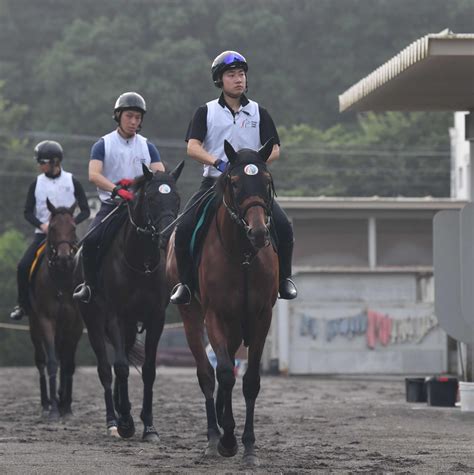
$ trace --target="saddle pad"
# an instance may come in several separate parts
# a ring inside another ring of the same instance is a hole
[[[199,257],[201,246],[207,231],[209,225],[215,212],[214,200],[215,196],[211,194],[199,207],[196,213],[196,219],[197,223],[192,234],[189,251],[195,263],[199,262]]]
[[[35,254],[35,256],[30,268],[29,275],[29,281],[33,281],[32,280],[38,268],[42,258],[43,257],[46,246],[46,241],[41,244],[40,245]]]

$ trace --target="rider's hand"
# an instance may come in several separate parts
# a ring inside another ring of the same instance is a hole
[[[119,185],[124,188],[127,188],[133,184],[134,180],[126,178],[124,178],[120,180],[115,184]]]
[[[42,223],[40,226],[40,230],[45,234],[47,234],[48,230],[48,223]]]
[[[127,190],[122,188],[121,190],[120,188],[116,194],[125,201],[132,201],[134,197],[133,193]]]
[[[221,159],[216,159],[216,160],[213,165],[216,169],[223,173],[225,172],[228,166],[228,162],[224,161]]]

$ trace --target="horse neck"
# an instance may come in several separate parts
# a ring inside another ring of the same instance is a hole
[[[123,251],[126,255],[127,260],[130,262],[143,262],[147,259],[156,259],[159,253],[159,249],[156,243],[152,241],[150,235],[139,233],[128,218],[124,225],[123,234]],[[132,219],[136,225],[142,228],[146,226],[146,219],[144,216],[144,197],[142,194],[135,208],[131,212]]]
[[[222,243],[226,249],[232,249],[232,252],[238,254],[242,255],[250,249],[250,245],[247,239],[243,236],[242,229],[231,218],[225,206],[222,203],[218,208],[216,215],[216,224]]]

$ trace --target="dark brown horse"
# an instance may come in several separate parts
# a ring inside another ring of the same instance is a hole
[[[75,370],[75,354],[83,329],[83,324],[79,313],[72,299],[72,284],[73,258],[77,248],[76,227],[73,215],[75,204],[70,208],[62,207],[55,208],[47,199],[47,206],[51,214],[46,242],[45,253],[31,282],[30,291],[31,312],[29,318],[31,339],[34,345],[35,361],[40,377],[41,403],[45,414],[49,409],[49,418],[56,421],[60,415],[66,416],[71,413],[73,375]],[[60,367],[60,386],[57,392],[57,376],[58,362]],[[45,372],[46,366],[49,379],[49,398]]]
[[[229,143],[225,141],[225,151],[230,163],[228,169],[217,181],[216,190],[217,210],[204,240],[202,254],[198,270],[198,283],[199,291],[190,304],[179,306],[190,348],[196,361],[198,380],[206,401],[208,446],[205,453],[212,455],[217,449],[222,456],[234,456],[237,451],[237,442],[234,433],[235,424],[232,411],[232,390],[235,383],[235,354],[242,342],[248,347],[248,367],[243,379],[243,390],[246,406],[246,417],[242,440],[244,447],[244,461],[250,465],[257,464],[254,429],[254,406],[260,387],[260,361],[266,337],[271,323],[272,309],[277,297],[279,279],[277,254],[270,242],[270,232],[271,212],[274,193],[272,178],[266,166],[266,162],[272,150],[273,141],[269,141],[258,152],[246,149],[235,152]],[[217,374],[218,388],[216,402],[214,404],[215,375],[204,348],[204,324],[210,342],[217,358]],[[167,271],[171,288],[178,280],[172,238],[168,248]],[[221,438],[218,425],[222,427],[224,432]]]
[[[144,176],[136,179],[133,188],[136,194],[133,202],[127,203],[128,213],[102,259],[98,276],[98,285],[94,296],[90,303],[79,302],[79,307],[88,331],[89,338],[97,359],[99,377],[103,387],[106,409],[106,422],[109,435],[119,435],[124,438],[132,437],[135,432],[128,392],[129,354],[135,342],[139,321],[146,332],[145,343],[145,356],[142,368],[142,379],[144,384],[142,409],[140,416],[144,425],[143,439],[151,442],[159,440],[153,421],[152,405],[154,380],[156,375],[156,354],[165,319],[165,310],[170,299],[165,274],[165,248],[169,234],[162,233],[177,216],[180,204],[176,184],[183,167],[183,161],[172,173],[158,172],[154,174],[144,166]],[[106,340],[112,344],[114,351],[114,367],[115,379],[113,394],[112,389],[113,376],[106,349]],[[76,266],[75,279],[77,284],[82,281],[80,258]]]

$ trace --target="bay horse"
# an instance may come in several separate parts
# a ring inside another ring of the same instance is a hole
[[[73,215],[76,204],[69,207],[55,207],[47,198],[47,207],[51,214],[47,235],[44,254],[33,275],[30,285],[30,296],[31,310],[29,314],[30,334],[34,349],[34,359],[40,375],[41,404],[44,416],[49,412],[50,421],[57,421],[60,416],[67,416],[71,414],[73,376],[75,369],[75,354],[83,329],[82,319],[72,299],[72,290],[73,258],[77,249],[76,227]],[[59,391],[57,387],[57,377],[58,361],[60,368],[60,380]],[[49,398],[45,372],[46,366],[49,379]]]
[[[243,390],[246,406],[246,415],[242,441],[244,448],[243,461],[249,465],[258,465],[255,447],[254,422],[254,407],[260,388],[260,363],[266,337],[271,323],[272,309],[277,298],[279,277],[277,253],[271,243],[270,228],[274,189],[271,175],[265,164],[272,151],[273,143],[272,138],[258,151],[243,149],[237,152],[226,140],[224,148],[229,161],[229,166],[216,182],[215,200],[217,209],[203,242],[201,257],[197,273],[198,289],[189,305],[179,305],[189,346],[196,360],[198,381],[205,398],[208,443],[206,455],[234,456],[239,448],[234,433],[235,423],[232,411],[232,390],[236,380],[234,370],[236,353],[242,342],[248,347],[248,366],[243,379]],[[168,247],[167,272],[171,288],[179,281],[173,243],[173,234]],[[217,397],[214,403],[215,374],[206,354],[204,343],[205,329],[217,359],[216,373],[218,384]],[[222,437],[218,425],[223,429]]]
[[[154,173],[143,165],[144,175],[135,179],[132,188],[135,193],[133,201],[127,203],[128,213],[102,259],[94,296],[89,303],[77,302],[88,331],[89,340],[96,356],[99,379],[104,389],[107,431],[108,435],[129,438],[134,435],[135,429],[128,392],[129,354],[135,342],[139,322],[146,332],[144,362],[142,367],[143,401],[140,417],[144,425],[143,440],[156,443],[160,438],[153,424],[152,402],[154,381],[156,374],[156,354],[165,319],[165,310],[169,302],[169,293],[165,275],[165,249],[169,236],[162,233],[176,217],[179,210],[180,202],[176,184],[185,163],[181,162],[171,173],[158,171]],[[112,394],[112,371],[106,348],[106,341],[110,342],[114,350],[114,389]],[[82,268],[79,251],[75,269],[76,284],[82,282]]]

